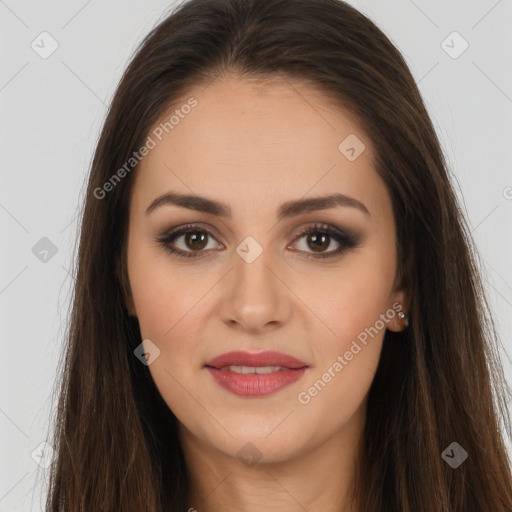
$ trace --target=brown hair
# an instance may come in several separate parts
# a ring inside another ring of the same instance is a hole
[[[183,3],[148,34],[123,75],[112,102],[93,159],[83,211],[67,349],[62,367],[53,445],[57,455],[51,469],[46,511],[58,512],[101,511],[186,511],[189,477],[177,434],[177,419],[161,397],[147,369],[133,354],[141,339],[137,320],[128,314],[125,300],[130,294],[125,265],[129,199],[135,168],[102,199],[96,193],[144,142],[152,126],[191,85],[212,83],[222,72],[253,80],[277,77],[310,82],[335,101],[348,105],[356,114],[375,148],[377,168],[392,198],[397,230],[397,282],[403,283],[410,297],[410,327],[403,332],[386,331],[380,363],[369,393],[364,442],[353,489],[355,502],[361,512],[503,512],[512,510],[512,477],[499,417],[512,439],[498,339],[479,275],[477,252],[453,191],[441,147],[417,87],[401,54],[375,24],[348,4],[338,0],[190,0]],[[468,459],[455,470],[443,460],[441,454],[454,440],[469,453]]]

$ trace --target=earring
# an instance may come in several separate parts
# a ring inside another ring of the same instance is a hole
[[[402,311],[401,310],[398,314],[398,317],[402,320],[404,320],[405,326],[408,327],[409,325],[409,318],[407,314],[406,314]]]

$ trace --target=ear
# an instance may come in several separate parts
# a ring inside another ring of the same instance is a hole
[[[388,323],[387,327],[390,331],[397,332],[403,331],[408,327],[409,319],[409,314],[410,299],[407,293],[403,290],[397,290],[391,295],[391,299],[387,311],[389,311],[388,317],[392,318]],[[405,313],[405,318],[400,318],[399,313]]]

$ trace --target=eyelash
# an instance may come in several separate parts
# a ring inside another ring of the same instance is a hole
[[[325,253],[307,253],[315,255],[305,257],[309,259],[319,259],[333,257],[340,255],[347,250],[359,246],[359,236],[352,232],[343,232],[329,225],[320,225],[316,224],[307,228],[295,237],[293,241],[294,242],[311,233],[322,234],[326,234],[340,244],[339,249]],[[198,226],[189,224],[168,232],[163,236],[155,240],[162,245],[165,250],[176,257],[191,258],[203,257],[200,254],[206,251],[203,250],[199,251],[184,251],[173,247],[169,244],[182,235],[190,233],[203,233],[215,239],[211,233],[205,229],[203,229]]]

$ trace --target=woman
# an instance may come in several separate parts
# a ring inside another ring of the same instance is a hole
[[[57,456],[51,472],[48,511],[323,510],[350,512],[412,511],[417,512],[501,512],[512,510],[512,478],[502,432],[511,433],[495,332],[476,265],[476,252],[454,194],[438,140],[410,71],[397,49],[369,19],[340,0],[189,0],[162,22],[146,38],[124,74],[109,111],[93,161],[83,213],[75,292],[54,442]]]

